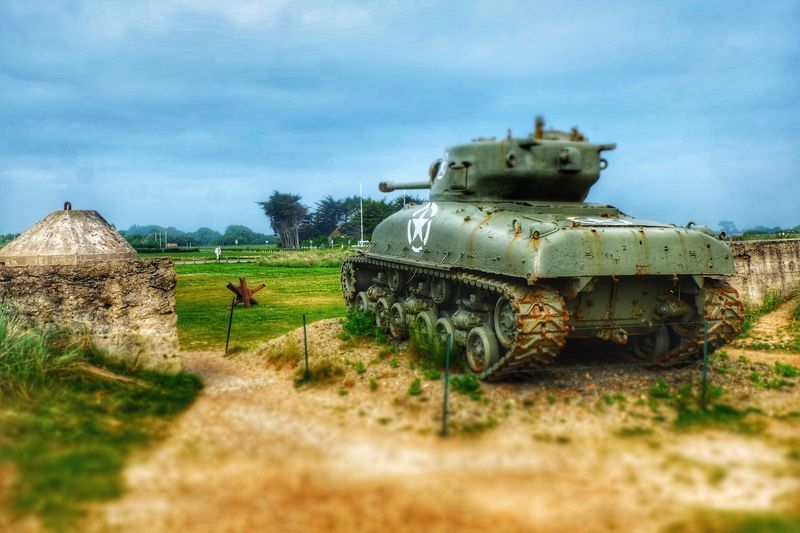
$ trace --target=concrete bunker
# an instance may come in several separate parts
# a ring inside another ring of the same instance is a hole
[[[108,353],[110,357],[147,369],[174,373],[181,368],[179,353],[175,307],[176,276],[172,261],[168,259],[139,259],[136,252],[114,228],[96,211],[72,210],[67,202],[64,209],[50,214],[0,250],[0,300],[6,303],[32,326],[65,328],[78,334],[87,334],[96,345]]]

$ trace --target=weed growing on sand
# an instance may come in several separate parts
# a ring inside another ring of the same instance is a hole
[[[747,415],[761,413],[757,409],[749,408],[742,410],[723,404],[716,404],[707,409],[702,409],[688,405],[678,408],[674,423],[677,428],[685,430],[696,428],[709,428],[726,429],[745,434],[754,434],[762,432],[766,425],[763,420],[748,420]]]
[[[774,378],[767,374],[757,371],[751,372],[750,377],[753,385],[759,388],[778,390],[788,387],[792,387],[794,383],[784,378],[787,374],[791,375],[798,370],[790,365],[784,365],[777,363],[772,372],[778,375]]]
[[[613,433],[617,436],[624,438],[629,438],[647,436],[651,435],[653,432],[653,429],[639,426],[631,426],[629,427],[623,427]]]
[[[454,391],[460,394],[469,396],[472,400],[480,400],[483,393],[480,381],[475,376],[464,374],[466,375],[460,375],[450,378],[450,385]]]
[[[275,341],[262,350],[261,354],[269,364],[277,368],[283,368],[288,366],[295,367],[303,358],[303,353],[298,342],[292,336],[288,336],[280,343]]]
[[[789,364],[785,364],[780,362],[776,362],[774,368],[775,373],[781,376],[789,378],[800,377],[800,369],[797,368]]]
[[[742,511],[723,511],[715,509],[697,509],[694,516],[686,522],[677,522],[669,525],[666,529],[670,531],[726,531],[742,533],[770,532],[777,533],[787,533],[800,531],[800,514],[797,510],[780,513],[773,512],[765,513]]]
[[[691,383],[685,383],[674,389],[665,381],[661,380],[649,389],[651,407],[657,412],[659,405],[663,403],[671,407],[675,413],[673,423],[676,428],[682,430],[687,430],[695,428],[710,427],[730,430],[741,433],[750,434],[760,432],[765,426],[764,421],[748,419],[748,415],[761,413],[757,410],[750,408],[742,410],[729,405],[716,403],[723,396],[723,389],[715,385],[708,388],[706,401],[704,404],[699,387],[696,391]],[[655,418],[659,421],[667,421],[665,415],[659,415]]]
[[[298,368],[295,374],[294,384],[296,388],[306,385],[312,385],[330,382],[339,377],[345,375],[345,368],[340,362],[330,359],[317,359],[310,363],[308,372],[307,374],[304,367]]]
[[[417,379],[413,380],[409,387],[408,392],[409,396],[419,396],[422,391],[421,381],[418,377]]]
[[[378,387],[378,383],[376,379],[376,378],[373,377],[369,379],[369,386],[371,391],[376,391]]]
[[[363,374],[366,372],[366,368],[363,362],[364,361],[358,360],[354,365],[355,370],[357,374]]]
[[[448,424],[448,428],[452,431],[456,432],[461,435],[467,437],[475,437],[497,426],[498,422],[495,418],[490,417],[480,420],[476,420],[465,422],[460,422],[452,419]]]
[[[36,513],[48,529],[59,530],[79,529],[77,524],[87,503],[119,497],[125,490],[121,472],[128,457],[133,450],[163,437],[171,419],[190,405],[202,387],[199,377],[189,374],[166,375],[137,371],[125,366],[108,362],[99,351],[86,342],[75,342],[63,333],[24,328],[6,308],[0,315],[0,463],[10,462],[18,473],[18,481],[12,488],[9,510],[17,514]],[[104,375],[86,372],[89,364],[105,369]]]
[[[551,443],[560,444],[568,444],[572,441],[570,437],[566,435],[552,435],[548,433],[537,433],[533,435],[533,439],[539,442]]]
[[[400,362],[398,358],[397,357],[393,357],[390,361],[389,364],[391,368],[398,368],[400,364]]]
[[[670,396],[670,388],[668,383],[664,380],[658,380],[656,384],[650,387],[648,391],[650,397],[657,399],[668,399]]]
[[[342,325],[343,332],[340,335],[340,339],[347,340],[354,338],[366,338],[375,336],[377,330],[373,316],[371,314],[359,311],[355,309],[349,310],[346,318]]]
[[[435,381],[441,379],[441,374],[439,370],[433,369],[428,369],[423,371],[423,373],[424,377],[428,380]]]

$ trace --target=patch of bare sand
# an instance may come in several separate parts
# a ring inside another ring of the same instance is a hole
[[[795,302],[790,300],[773,311],[762,316],[755,322],[745,337],[734,342],[734,347],[741,348],[746,348],[749,346],[761,344],[779,347],[789,345],[793,339],[793,334],[790,329],[793,321],[792,312]]]
[[[529,383],[484,385],[484,400],[453,394],[449,413],[455,425],[450,439],[438,438],[441,381],[426,381],[418,368],[409,368],[407,360],[371,343],[340,342],[338,320],[310,324],[310,357],[336,357],[348,371],[332,383],[298,390],[293,387],[294,363],[276,371],[265,363],[265,354],[287,340],[278,338],[261,352],[225,359],[213,353],[185,353],[185,368],[200,375],[207,386],[201,396],[177,423],[168,441],[137,456],[125,472],[130,490],[122,500],[94,509],[88,522],[92,530],[148,531],[337,530],[527,530],[539,528],[566,530],[657,530],[695,515],[697,508],[766,511],[781,510],[800,488],[797,462],[787,455],[798,427],[796,420],[771,421],[763,434],[747,435],[714,431],[676,432],[668,425],[656,422],[645,391],[657,378],[676,383],[699,379],[695,368],[660,375],[649,371],[583,370],[560,371]],[[784,392],[746,389],[741,394],[781,406],[789,400]],[[467,430],[490,420],[497,426],[469,438]],[[422,395],[408,396],[410,381],[423,378]],[[290,343],[302,345],[302,330],[289,333]],[[351,363],[360,359],[367,370],[359,375]],[[728,373],[726,387],[736,388],[737,380]],[[371,377],[379,384],[374,392],[368,384]]]
[[[42,529],[39,521],[35,516],[29,515],[22,517],[15,517],[8,510],[14,486],[18,480],[18,473],[12,464],[8,463],[0,463],[0,531],[11,533],[23,533],[36,532]]]

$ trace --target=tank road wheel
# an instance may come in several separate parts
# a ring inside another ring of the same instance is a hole
[[[664,355],[669,350],[670,344],[670,335],[666,326],[660,325],[653,333],[646,335],[638,335],[633,337],[632,341],[633,350],[637,357],[644,361],[653,361]]]
[[[388,286],[393,293],[397,293],[401,289],[403,282],[403,274],[400,270],[396,269],[391,269],[388,271],[387,278]]]
[[[389,313],[389,332],[392,337],[397,340],[403,340],[407,338],[408,332],[406,321],[406,314],[401,304],[396,303],[391,306]]]
[[[432,311],[422,311],[417,316],[414,323],[417,331],[421,338],[428,342],[432,341],[434,337],[436,318]]]
[[[481,326],[472,329],[468,334],[466,346],[466,352],[468,365],[470,370],[475,373],[480,373],[491,367],[499,359],[499,347],[497,338],[493,332],[485,326]]]
[[[435,334],[444,345],[446,347],[448,333],[450,335],[451,341],[451,359],[461,355],[463,351],[461,344],[456,343],[455,338],[455,329],[450,319],[442,317],[437,320],[434,327]]]
[[[388,333],[389,327],[389,311],[394,302],[393,299],[387,298],[381,298],[377,301],[375,309],[376,326],[381,330]]]
[[[340,275],[341,288],[345,301],[348,306],[352,306],[357,293],[356,276],[355,266],[350,261],[345,261],[342,265]]]
[[[516,340],[517,332],[517,314],[514,309],[510,300],[505,296],[501,296],[496,303],[494,314],[494,327],[497,338],[500,344],[506,348],[510,348]]]
[[[452,286],[449,281],[441,277],[435,277],[431,283],[431,296],[434,302],[438,304],[444,303],[445,301],[449,300],[452,293]]]
[[[355,310],[362,313],[371,313],[371,306],[368,298],[366,292],[360,291],[356,296],[355,300],[354,305]]]

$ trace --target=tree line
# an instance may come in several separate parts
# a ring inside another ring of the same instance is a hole
[[[303,204],[301,195],[274,191],[267,201],[258,202],[283,246],[295,249],[307,240],[315,244],[328,244],[329,239],[340,239],[359,240],[361,235],[361,197],[352,196],[341,199],[328,195],[314,204],[313,209]],[[379,223],[392,214],[403,208],[405,204],[420,204],[424,201],[414,196],[402,196],[392,200],[363,198],[363,229],[365,238],[369,237]]]
[[[179,246],[185,247],[203,245],[233,245],[237,243],[241,245],[270,244],[278,244],[277,236],[258,233],[243,225],[229,225],[223,233],[204,226],[193,232],[186,232],[173,227],[164,227],[156,225],[133,225],[128,229],[120,232],[132,246],[142,248],[163,246],[165,232],[167,242],[175,243]]]

